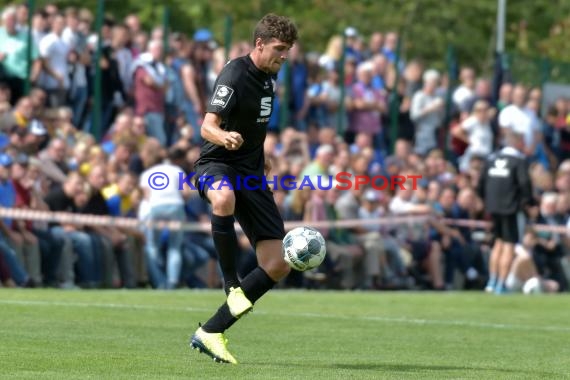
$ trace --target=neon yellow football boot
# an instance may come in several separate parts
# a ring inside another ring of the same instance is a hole
[[[204,353],[211,357],[215,362],[222,363],[238,364],[237,360],[232,355],[227,348],[227,340],[222,333],[207,333],[200,327],[194,334],[191,339],[190,346],[194,349],[198,350],[200,353]]]
[[[245,295],[240,286],[236,288],[232,287],[229,293],[226,301],[229,308],[230,312],[235,318],[239,318],[243,315],[252,310],[253,305]]]

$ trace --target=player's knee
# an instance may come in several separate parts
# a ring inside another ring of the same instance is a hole
[[[217,189],[208,191],[208,195],[210,199],[212,206],[214,214],[219,215],[229,215],[233,214],[235,207],[235,196],[233,191],[228,189]]]
[[[291,271],[291,267],[283,260],[274,260],[267,263],[264,269],[270,278],[271,277],[276,282],[282,279],[288,275]]]

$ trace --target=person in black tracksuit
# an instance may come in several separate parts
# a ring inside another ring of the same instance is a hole
[[[478,191],[485,204],[485,211],[492,216],[493,230],[495,240],[489,264],[489,281],[484,291],[501,294],[506,292],[505,283],[514,255],[514,246],[520,240],[517,219],[517,214],[531,204],[532,198],[532,186],[529,171],[529,163],[526,156],[522,152],[524,145],[524,136],[511,131],[507,137],[507,145],[490,156],[487,161],[480,179]]]

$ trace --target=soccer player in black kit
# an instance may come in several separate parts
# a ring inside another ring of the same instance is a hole
[[[250,54],[228,62],[217,78],[201,129],[201,135],[204,140],[200,156],[195,165],[196,185],[201,196],[212,205],[212,233],[224,279],[224,288],[228,299],[205,324],[199,327],[190,340],[191,347],[205,353],[218,362],[238,364],[236,360],[228,350],[223,333],[239,319],[253,308],[253,304],[291,271],[282,254],[282,240],[285,235],[283,221],[269,188],[262,182],[263,176],[270,171],[270,162],[264,159],[264,143],[268,123],[272,110],[276,76],[297,38],[297,27],[287,18],[269,13],[261,19],[256,26],[253,37],[254,47]],[[236,271],[236,254],[239,250],[234,224],[234,218],[238,221],[256,252],[258,266],[240,281]],[[243,183],[246,176],[251,176],[248,183]]]
[[[515,244],[519,242],[519,232],[517,220],[517,214],[532,204],[532,186],[529,171],[529,164],[527,158],[522,152],[525,146],[524,137],[520,134],[510,131],[507,136],[507,146],[490,156],[486,163],[481,178],[478,191],[485,204],[485,211],[492,215],[493,231],[495,239],[489,263],[489,281],[484,291],[499,294],[506,293],[505,283],[514,257]]]

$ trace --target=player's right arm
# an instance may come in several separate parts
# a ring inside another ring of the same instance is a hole
[[[242,77],[242,73],[236,70],[236,66],[228,63],[217,78],[212,96],[206,108],[206,114],[201,129],[201,137],[205,140],[213,144],[224,147],[229,150],[238,150],[243,143],[243,139],[240,133],[233,131],[225,131],[221,126],[224,118],[228,118],[234,108],[237,104],[236,82]]]
[[[201,129],[201,134],[202,138],[216,145],[223,146],[229,150],[238,150],[243,143],[243,138],[238,132],[232,131],[226,131],[221,128],[222,118],[220,115],[213,113],[206,113]]]

